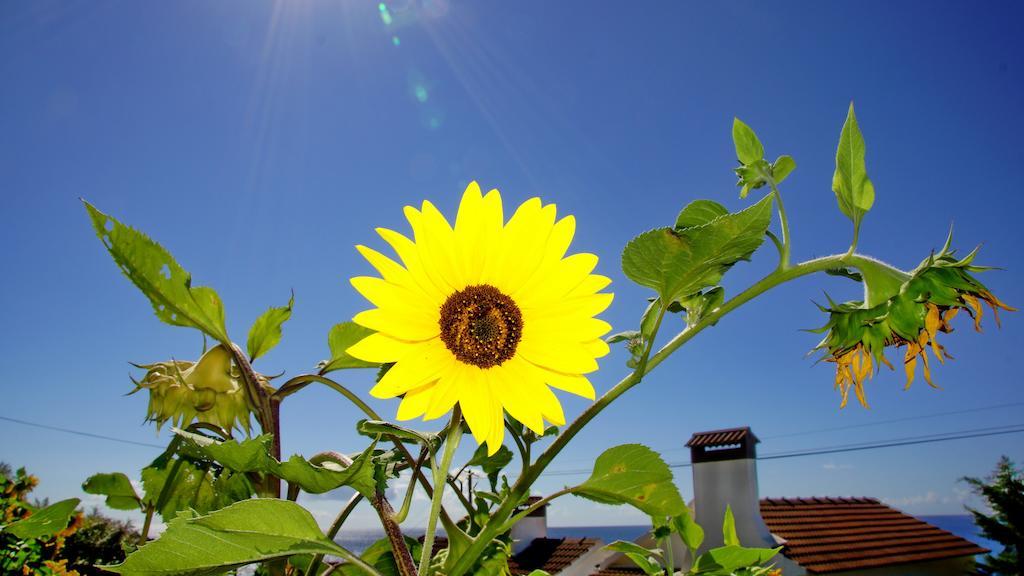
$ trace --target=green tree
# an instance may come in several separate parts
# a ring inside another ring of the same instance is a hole
[[[1024,557],[1020,554],[1024,545],[1024,477],[1008,457],[1002,456],[993,473],[985,480],[972,477],[963,477],[964,481],[970,484],[975,492],[985,499],[993,513],[987,514],[968,507],[976,523],[985,537],[1001,544],[1004,549],[997,555],[987,555],[979,564],[978,569],[981,574],[1015,575],[1024,573]]]

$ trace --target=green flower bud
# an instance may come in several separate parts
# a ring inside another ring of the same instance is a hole
[[[235,364],[231,352],[220,344],[208,350],[197,362],[181,361],[172,361],[136,366],[148,371],[141,381],[135,381],[136,390],[145,389],[151,394],[146,418],[157,423],[158,428],[168,421],[179,427],[186,426],[195,420],[215,425],[228,430],[238,427],[248,434],[250,430],[250,414],[252,410],[240,370]],[[261,375],[256,375],[264,387],[268,381]]]

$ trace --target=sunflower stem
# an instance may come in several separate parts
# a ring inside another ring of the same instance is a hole
[[[338,514],[327,531],[326,536],[333,541],[342,526],[356,506],[361,501],[362,497],[361,493],[356,492],[349,500],[345,507]],[[316,554],[313,558],[305,573],[305,576],[316,576],[319,570],[319,567],[323,560],[324,554]]]
[[[442,458],[440,466],[432,456],[431,462],[434,490],[431,501],[431,506],[424,537],[419,573],[424,576],[428,575],[435,537],[436,526],[441,508],[441,504],[449,470],[462,433],[460,405],[456,404],[452,411],[452,415],[447,434]]]
[[[780,219],[782,238],[782,244],[779,249],[780,253],[779,269],[782,270],[789,268],[791,240],[789,229],[788,220],[781,193],[773,179],[769,177],[768,181],[772,192],[775,197],[778,212]]]

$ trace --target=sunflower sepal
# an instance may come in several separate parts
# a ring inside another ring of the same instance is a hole
[[[823,350],[823,359],[836,364],[835,388],[841,393],[841,406],[846,406],[849,390],[853,389],[860,403],[867,408],[864,384],[884,365],[894,368],[885,355],[885,348],[904,348],[903,363],[907,389],[914,382],[919,362],[924,380],[933,388],[939,387],[932,379],[930,357],[942,364],[953,356],[937,341],[937,334],[952,332],[951,320],[963,309],[974,319],[975,330],[981,332],[982,303],[988,304],[998,321],[998,309],[1015,310],[1000,300],[972,274],[988,268],[972,265],[977,249],[959,260],[951,246],[951,237],[938,253],[932,253],[910,272],[902,272],[880,261],[859,257],[855,264],[864,277],[866,300],[837,304],[830,299],[828,307],[818,307],[829,314],[829,321],[816,332],[826,332],[824,337],[814,350]]]

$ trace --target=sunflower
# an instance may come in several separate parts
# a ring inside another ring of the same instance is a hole
[[[887,348],[904,348],[903,363],[907,389],[913,382],[920,362],[925,381],[934,388],[928,351],[941,363],[952,357],[937,340],[937,334],[952,332],[951,320],[963,309],[973,318],[975,329],[980,333],[984,302],[992,309],[998,326],[998,309],[1016,310],[1001,301],[972,274],[989,268],[972,265],[976,250],[961,259],[955,259],[950,238],[940,252],[930,256],[911,272],[905,273],[878,262],[873,274],[871,267],[862,268],[867,292],[872,293],[872,278],[889,278],[890,282],[878,282],[887,293],[885,298],[867,298],[868,302],[858,301],[835,304],[821,309],[829,314],[829,321],[819,331],[828,333],[815,349],[825,350],[825,360],[836,364],[835,386],[841,393],[841,408],[846,405],[851,387],[863,406],[868,407],[863,384],[884,365],[894,369],[883,351]]]
[[[376,332],[347,349],[350,355],[368,362],[394,363],[369,393],[380,399],[402,397],[397,416],[399,420],[439,418],[458,404],[475,439],[493,454],[504,442],[504,413],[541,435],[547,422],[563,426],[566,417],[551,387],[593,400],[596,392],[585,375],[598,369],[596,360],[610,351],[601,338],[611,326],[594,316],[608,308],[614,295],[600,292],[611,280],[592,273],[599,259],[588,253],[565,255],[576,229],[572,215],[556,220],[556,207],[535,198],[525,201],[505,223],[500,195],[496,189],[484,195],[475,181],[464,192],[453,227],[429,200],[418,209],[407,206],[404,211],[413,231],[412,239],[390,229],[376,229],[396,253],[400,263],[370,248],[356,247],[382,277],[352,277],[351,284],[376,307],[357,314],[353,321]]]

